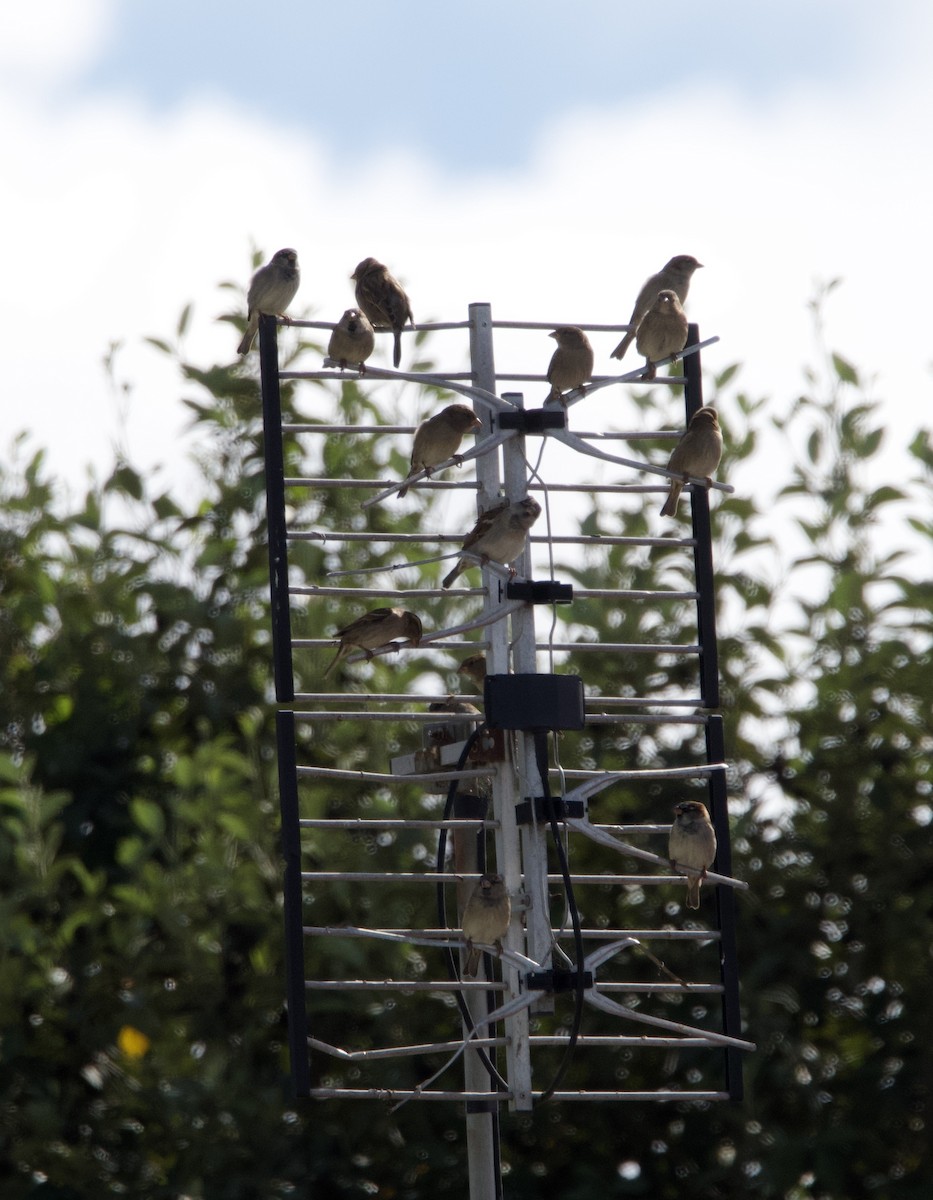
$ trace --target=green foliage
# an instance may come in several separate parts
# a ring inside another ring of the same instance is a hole
[[[127,461],[68,509],[22,440],[0,479],[0,1010],[0,1176],[6,1197],[189,1196],[213,1200],[320,1195],[463,1196],[466,1165],[462,1114],[456,1106],[296,1105],[288,1096],[281,919],[259,388],[250,364],[192,365],[169,339],[152,338],[153,349],[174,359],[202,446],[203,494],[193,506],[151,488]],[[768,431],[765,404],[736,390],[737,364],[706,383],[726,431],[725,477],[741,479],[767,436],[786,436],[795,448],[790,476],[771,512],[744,493],[714,503],[722,685],[732,776],[736,873],[753,884],[739,906],[746,1028],[760,1049],[748,1058],[745,1105],[550,1106],[501,1120],[507,1196],[567,1195],[920,1200],[928,1194],[931,1055],[926,1016],[933,923],[933,809],[931,805],[931,579],[927,560],[908,553],[930,535],[931,438],[922,430],[909,446],[918,477],[871,489],[863,480],[883,441],[877,405],[864,395],[864,373],[839,354],[827,353],[805,396]],[[288,498],[305,529],[369,532],[366,542],[305,541],[293,547],[296,577],[320,583],[325,571],[395,562],[421,548],[387,547],[379,533],[416,530],[425,515],[381,506],[362,514],[350,490],[293,487]],[[697,636],[691,600],[634,600],[614,612],[588,599],[558,612],[562,640],[691,642]],[[690,589],[692,572],[682,549],[599,546],[558,568],[583,588]],[[287,476],[397,477],[407,465],[396,447],[370,434],[327,440],[291,432],[284,441]],[[677,765],[692,753],[697,727],[664,732],[636,724],[566,739],[566,752],[606,765]],[[696,687],[683,660],[632,655],[621,664],[579,651],[590,688],[675,695]],[[416,727],[331,723],[315,734],[313,754],[320,765],[363,766],[418,743]],[[309,794],[305,816],[429,810],[417,788],[385,793],[366,785]],[[409,1043],[451,1029],[450,1009],[424,1000],[384,1007],[381,1018]],[[583,528],[591,536],[650,533],[642,498],[596,507]],[[373,1003],[336,992],[320,998],[321,1037],[356,1026],[364,1039]],[[323,979],[360,970],[361,944],[332,941],[309,946],[310,975]],[[357,667],[382,691],[405,691],[426,667],[416,654]],[[283,386],[286,419],[309,425],[331,410],[319,386],[302,382]],[[372,858],[416,870],[434,851],[423,837],[363,843]],[[300,638],[325,638],[355,607],[308,603],[293,631]],[[347,423],[378,424],[379,392],[343,384],[337,403]],[[310,908],[314,923],[363,918],[369,900],[345,888]],[[307,842],[311,861],[358,868],[357,846],[320,833]],[[611,1066],[646,1086],[661,1086],[678,1064],[662,1061],[652,1075],[624,1056]],[[637,396],[646,424],[669,424],[669,399],[647,391]],[[380,894],[385,924],[410,924],[404,895]],[[660,889],[646,889],[638,920],[667,921]],[[613,892],[593,889],[590,915],[616,921]],[[325,656],[299,650],[298,676],[318,677]],[[425,1078],[433,1064],[414,1061],[397,1069],[403,1084]],[[660,784],[646,802],[667,813],[673,795]],[[618,802],[644,817],[644,794]],[[332,1075],[353,1083],[354,1068],[336,1064]],[[180,342],[192,316],[186,307],[176,326]],[[321,348],[299,342],[296,361]]]

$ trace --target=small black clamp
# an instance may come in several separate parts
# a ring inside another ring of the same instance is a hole
[[[586,815],[585,801],[579,800],[566,800],[558,795],[549,799],[541,796],[527,798],[517,804],[515,810],[516,823],[520,825],[539,824],[548,821],[551,815],[558,821],[569,819],[584,819]]]
[[[505,594],[507,599],[517,599],[533,605],[554,603],[567,604],[573,602],[573,586],[553,580],[511,580],[506,584]]]
[[[524,978],[525,984],[529,990],[550,992],[551,993],[577,991],[579,973],[575,971],[555,969],[551,970],[528,972]],[[593,973],[585,970],[582,975],[583,987],[590,990],[594,984]]]
[[[567,411],[563,408],[519,409],[501,412],[497,416],[499,428],[503,430],[514,429],[527,434],[541,434],[550,429],[567,429]]]

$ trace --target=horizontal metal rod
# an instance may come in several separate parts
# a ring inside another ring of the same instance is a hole
[[[492,328],[506,328],[526,330],[554,330],[570,324],[589,332],[626,332],[632,327],[628,324],[596,324],[577,322],[570,322],[565,319],[559,321],[543,322],[513,321],[495,319],[491,321]],[[406,327],[404,332],[470,329],[471,321],[447,322],[427,321]],[[335,323],[308,319],[288,318],[276,321],[278,325],[326,330],[332,330],[337,327]],[[381,331],[389,334],[390,329]]]
[[[352,597],[362,595],[373,597],[407,597],[432,598],[439,595],[446,596],[450,592],[437,588],[410,588],[400,587],[364,588],[345,586],[311,584],[289,588],[290,594],[317,596],[324,598],[339,597]],[[699,597],[696,591],[612,589],[582,589],[574,586],[574,599],[584,598],[621,600],[680,601],[694,601]],[[483,594],[485,589],[478,588],[469,590],[478,595]]]
[[[596,599],[641,599],[660,602],[673,600],[684,601],[695,601],[700,594],[696,591],[609,589],[592,589],[580,588],[574,585],[573,594],[575,599],[589,598]]]
[[[714,929],[648,929],[642,930],[600,928],[585,928],[581,931],[587,941],[613,941],[623,937],[631,937],[641,941],[653,940],[672,941],[707,941],[719,939],[719,932]],[[343,925],[339,926],[303,926],[303,933],[307,936],[354,938],[368,938],[372,936],[372,929]],[[386,928],[380,932],[407,938],[448,940],[458,931],[449,929],[426,929]],[[557,940],[570,940],[574,937],[573,930],[553,927],[550,934]]]
[[[343,1061],[366,1062],[425,1055],[435,1053],[448,1053],[461,1050],[463,1043],[462,1039],[455,1041],[436,1042],[417,1045],[401,1045],[394,1047],[349,1051],[331,1045],[310,1036],[307,1040],[310,1049],[317,1050]],[[505,1044],[505,1039],[490,1037],[476,1037],[470,1039],[470,1046],[475,1047],[491,1047]]]
[[[604,324],[587,324],[563,320],[556,322],[531,322],[494,319],[490,322],[493,329],[497,328],[523,330],[554,330],[569,325],[591,332],[610,332],[614,333],[628,331],[630,325]]]
[[[708,717],[683,714],[674,717],[662,714],[609,714],[587,713],[585,717],[585,725],[628,725],[632,724],[653,725],[661,724],[668,725],[688,725],[705,726],[708,722]]]
[[[429,725],[460,723],[464,724],[482,722],[484,718],[482,712],[470,714],[451,712],[402,712],[398,711],[376,712],[338,711],[319,710],[307,715],[315,720],[339,722],[343,721],[404,722]]]
[[[583,642],[573,643],[551,642],[537,642],[536,647],[540,651],[571,652],[581,651],[585,652],[651,653],[662,655],[685,655],[698,654],[701,648],[696,644],[686,644],[678,645],[672,644],[630,643],[601,643]]]
[[[434,873],[391,871],[377,872],[308,871],[300,873],[304,881],[329,882],[414,883],[420,884],[455,883],[464,880],[479,880],[479,874],[467,873],[456,875]],[[678,874],[639,875],[627,874],[603,874],[591,875],[572,873],[572,880],[575,886],[602,885],[624,885],[653,886],[682,884],[686,876]],[[560,873],[547,874],[547,883],[552,884],[562,884],[564,880]],[[715,882],[713,875],[708,873],[708,882]],[[406,781],[417,777],[408,775]]]
[[[435,693],[375,693],[369,694],[336,692],[306,693],[296,693],[295,699],[282,707],[287,708],[294,702],[361,703],[428,703],[447,697],[440,697]],[[702,697],[690,696],[675,698],[633,697],[586,695],[586,702],[608,707],[615,706],[633,708],[647,707],[651,708],[702,707]],[[472,693],[454,694],[453,699],[475,702],[481,698]],[[465,642],[458,644],[461,649],[483,647],[485,642]],[[314,712],[299,712],[294,713],[297,719],[313,719]]]
[[[584,398],[597,390],[618,384],[640,383],[645,367],[641,366],[631,371],[621,374],[592,376],[581,389],[573,389],[572,396],[582,390]],[[541,385],[549,383],[547,375],[538,373],[503,371],[496,374],[497,384],[520,382]],[[685,385],[685,379],[681,376],[657,375],[650,381],[653,385],[679,387]],[[546,404],[543,407],[555,407]]]
[[[609,983],[601,980],[599,986],[601,991],[621,991],[642,994],[660,994],[670,992],[681,994],[702,995],[712,995],[721,994],[724,990],[723,985],[719,983],[704,983],[685,981],[680,982],[650,983],[623,981],[613,981]]]
[[[507,1103],[511,1098],[510,1092],[477,1091],[450,1091],[412,1090],[379,1087],[375,1088],[351,1089],[332,1087],[313,1087],[306,1093],[310,1099],[378,1100],[384,1102],[399,1100],[437,1101],[442,1102],[454,1101],[460,1103],[474,1101]]]
[[[376,424],[372,425],[337,423],[295,423],[282,423],[282,433],[302,434],[300,433],[370,435],[392,434],[397,435],[409,435],[414,433],[418,426],[409,424]],[[630,430],[626,431],[575,431],[575,435],[584,440],[619,440],[624,441],[655,440],[678,440],[682,435],[682,430]],[[323,378],[332,378],[331,374],[321,372]],[[540,375],[541,382],[546,382],[546,377]]]
[[[443,781],[447,782],[454,778],[463,779],[479,779],[492,777],[495,773],[494,768],[472,768],[397,776],[389,774],[307,766],[298,766],[295,773],[300,777],[319,778],[327,778],[338,780],[400,785]]]
[[[466,534],[441,534],[426,532],[413,533],[369,532],[332,531],[324,532],[312,530],[294,531],[288,533],[289,539],[313,541],[322,543],[415,544],[460,546]],[[695,544],[693,538],[612,535],[596,536],[580,535],[530,536],[531,543],[537,545],[560,544],[564,545],[607,546],[613,545],[663,547],[680,546],[691,547]],[[416,564],[406,562],[396,565],[387,565],[374,569],[387,571],[407,568]]]
[[[409,333],[420,331],[434,331],[464,329],[469,329],[471,323],[467,321],[458,321],[456,322],[423,322],[404,327],[402,332]],[[306,319],[288,318],[284,321],[278,321],[278,325],[286,325],[301,328],[312,328],[332,331],[336,327],[335,323]],[[377,331],[388,335],[393,331],[386,329]],[[280,373],[280,377],[284,377],[284,373]]]
[[[559,773],[567,779],[587,779],[603,781],[632,781],[648,779],[687,779],[705,777],[716,772],[726,770],[725,765],[721,763],[699,764],[686,767],[656,768],[647,768],[624,770],[616,770],[586,771],[573,768],[562,768]],[[550,768],[549,774],[558,774],[557,768]]]
[[[617,494],[663,494],[669,489],[659,484],[611,484],[555,483],[545,485],[529,484],[528,493],[555,493],[560,492],[586,494],[596,493]],[[310,489],[366,489],[371,490],[384,489],[397,490],[405,480],[370,480],[323,477],[289,477],[284,480],[285,486]],[[429,479],[418,485],[421,489],[478,491],[479,484],[475,479],[447,480]]]
[[[577,642],[537,642],[536,647],[539,651],[570,652],[596,652],[643,653],[663,655],[690,655],[699,653],[700,647],[696,644],[612,643]],[[336,638],[292,639],[292,646],[296,648],[308,649],[333,648]],[[423,648],[432,644],[424,637],[419,647],[407,645],[400,648],[411,649]],[[361,661],[366,658],[365,654],[358,659],[349,661]]]
[[[682,1102],[686,1100],[709,1102],[726,1101],[731,1098],[729,1093],[724,1091],[659,1090],[655,1091],[626,1092],[622,1091],[585,1091],[571,1092],[557,1091],[549,1094],[549,1100],[560,1102],[564,1101],[586,1101],[606,1102],[616,1100],[620,1101],[657,1102]],[[532,1097],[537,1098],[545,1094],[542,1092],[534,1092]]]
[[[316,433],[328,435],[343,433],[375,435],[388,434],[399,435],[412,434],[418,426],[411,425],[398,425],[332,424],[286,423],[281,426],[283,433]]]
[[[575,1040],[576,1046],[594,1048],[619,1048],[624,1047],[650,1049],[691,1048],[716,1049],[706,1039],[697,1037],[610,1035],[590,1035],[579,1033]],[[346,1052],[314,1038],[308,1038],[310,1048],[333,1054],[337,1057],[362,1061],[384,1059],[432,1053],[446,1053],[460,1048],[462,1041],[439,1042],[422,1045],[408,1045],[384,1049],[351,1051]],[[565,1047],[570,1041],[570,1034],[533,1034],[528,1037],[529,1045]],[[487,1049],[508,1045],[507,1037],[477,1036],[470,1039],[470,1047]]]
[[[464,980],[438,979],[305,979],[305,991],[459,991]],[[600,983],[600,991],[623,991],[644,996],[649,995],[660,995],[667,991],[674,995],[707,996],[720,996],[724,990],[721,983],[618,983]],[[632,1038],[632,1045],[642,1042],[643,1038]],[[697,1038],[699,1044],[710,1045],[704,1038]],[[488,990],[486,982],[482,982],[482,991]]]
[[[473,1101],[507,1103],[511,1100],[511,1092],[409,1090],[381,1087],[357,1089],[326,1087],[313,1087],[307,1094],[312,1099],[376,1100],[386,1102],[405,1100],[468,1103]],[[685,1089],[665,1091],[580,1091],[570,1092],[560,1091],[549,1093],[549,1100],[583,1102],[633,1101],[680,1102],[688,1101],[705,1102],[728,1101],[731,1097],[727,1091],[698,1091]],[[545,1095],[544,1091],[533,1091],[532,1097],[537,1100]]]
[[[382,711],[378,712],[333,710],[316,710],[307,713],[295,714],[309,721],[343,721],[402,722],[429,725],[460,723],[475,723],[484,721],[484,713],[426,712]],[[687,725],[704,726],[709,722],[706,716],[685,715],[671,716],[660,714],[617,714],[589,713],[584,716],[585,726],[634,725]],[[475,696],[473,701],[481,701],[481,697]]]
[[[330,488],[383,489],[390,486],[399,487],[405,480],[377,480],[319,477],[285,477],[284,482],[285,487],[306,488]],[[477,490],[479,485],[474,479],[460,480],[438,480],[434,479],[421,486],[445,490]]]
[[[298,821],[299,828],[334,829],[385,829],[389,830],[402,829],[464,829],[473,830],[478,828],[495,829],[499,827],[499,819],[491,818],[408,819],[400,818],[303,818]]]
[[[413,597],[418,598],[438,598],[449,594],[439,587],[432,588],[348,587],[322,587],[311,585],[309,586],[293,586],[288,589],[289,595],[327,597],[363,597],[374,598],[378,597],[393,598]],[[477,594],[483,594],[486,589],[475,589]]]
[[[575,1044],[595,1047],[602,1046],[616,1047],[620,1046],[650,1048],[685,1048],[689,1047],[702,1048],[712,1048],[706,1039],[698,1037],[672,1037],[645,1035],[589,1035],[582,1033],[577,1036]],[[569,1035],[539,1035],[531,1034],[528,1042],[541,1045],[565,1045],[569,1040]]]
[[[500,822],[494,818],[467,817],[442,819],[381,817],[377,818],[301,818],[297,823],[303,828],[383,829],[450,828],[474,827],[497,828]],[[666,835],[670,829],[670,824],[594,824],[593,828],[610,833]]]
[[[305,992],[322,991],[416,992],[505,991],[504,984],[493,981],[449,980],[425,981],[380,979],[382,980],[304,980]]]

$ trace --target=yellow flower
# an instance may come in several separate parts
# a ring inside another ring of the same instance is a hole
[[[125,1057],[132,1059],[140,1059],[145,1056],[151,1045],[151,1039],[134,1027],[129,1025],[124,1025],[119,1031],[117,1038],[118,1047]]]

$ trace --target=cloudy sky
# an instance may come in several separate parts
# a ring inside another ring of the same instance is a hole
[[[216,319],[232,302],[220,280],[248,281],[251,250],[296,246],[304,274],[298,305],[319,319],[335,319],[353,300],[348,274],[369,253],[387,262],[405,281],[420,319],[463,320],[470,300],[489,300],[500,318],[566,322],[624,322],[640,282],[674,253],[692,253],[707,265],[696,277],[688,308],[703,333],[722,337],[706,367],[742,361],[744,387],[784,408],[804,385],[801,367],[814,356],[808,301],[818,280],[844,279],[825,311],[829,342],[874,376],[895,441],[931,414],[931,351],[926,284],[933,273],[929,115],[933,110],[930,58],[933,9],[926,0],[803,0],[772,5],[684,0],[638,5],[616,0],[479,0],[457,5],[428,0],[332,5],[285,0],[267,6],[237,0],[47,0],[41,5],[4,5],[0,17],[0,119],[3,153],[5,388],[0,414],[0,454],[24,428],[68,486],[79,487],[90,462],[105,470],[119,444],[135,462],[184,480],[184,388],[143,337],[171,335],[183,304],[195,304],[185,351],[196,362],[230,361],[236,335]],[[101,360],[118,342],[117,377],[134,385],[129,395],[110,390]],[[544,370],[552,343],[532,353],[527,370]],[[610,338],[597,343],[601,370],[609,371]]]

